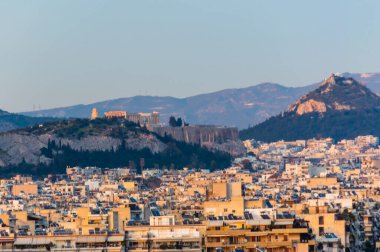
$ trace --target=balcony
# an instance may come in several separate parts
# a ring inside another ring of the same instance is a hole
[[[291,241],[272,241],[268,242],[248,242],[243,245],[247,248],[254,248],[258,246],[262,248],[273,248],[286,247],[290,248],[293,246],[293,242]]]
[[[153,248],[149,250],[147,249],[149,248],[128,248],[128,251],[139,252],[150,252],[148,251],[155,252],[176,252],[180,251],[185,252],[199,252],[202,250],[199,248],[185,248],[185,247],[181,249],[167,249]],[[121,250],[116,250],[119,251]]]
[[[219,247],[223,247],[224,245],[224,243],[220,242],[206,242],[206,247],[212,247],[214,248]]]
[[[372,232],[372,227],[371,226],[367,226],[364,228],[364,232],[368,233],[366,232]]]
[[[339,238],[334,235],[327,235],[323,236],[318,236],[316,237],[316,241],[319,243],[336,243],[340,241],[340,238]]]
[[[247,230],[209,230],[207,231],[206,232],[206,236],[242,236],[251,231]]]
[[[287,228],[285,229],[273,229],[272,228],[271,233],[275,234],[279,233],[280,234],[289,234],[304,233],[308,233],[308,228]]]
[[[222,220],[208,220],[207,222],[207,226],[209,227],[222,226],[223,226],[224,221]]]

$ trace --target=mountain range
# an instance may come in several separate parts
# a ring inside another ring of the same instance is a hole
[[[19,114],[10,113],[3,110],[0,110],[0,132],[2,132],[25,127],[52,121],[54,121],[58,120],[57,118],[41,117],[37,117],[27,116]]]
[[[254,139],[269,142],[281,140],[287,140],[308,139],[316,137],[331,137],[336,140],[353,138],[359,135],[373,135],[380,136],[380,129],[378,126],[380,122],[380,97],[363,84],[350,77],[338,76],[333,74],[322,82],[318,88],[303,96],[290,106],[288,110],[276,116],[271,117],[264,122],[240,132],[241,139]]]
[[[171,115],[181,117],[187,122],[194,124],[205,124],[235,126],[241,129],[258,124],[275,115],[287,109],[295,100],[318,87],[320,82],[300,87],[287,87],[279,84],[269,83],[264,83],[246,88],[230,89],[183,98],[148,96],[137,96],[104,101],[85,105],[79,105],[22,113],[25,115],[39,117],[89,118],[92,108],[97,108],[100,114],[110,110],[125,110],[129,112],[142,112],[159,111],[161,114],[161,121],[166,123]],[[352,77],[365,85],[376,93],[380,93],[380,73],[361,74],[343,73],[342,76],[347,77]]]

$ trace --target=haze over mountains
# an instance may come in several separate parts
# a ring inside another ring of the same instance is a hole
[[[129,112],[141,112],[160,111],[161,122],[168,122],[170,115],[182,117],[185,121],[194,124],[206,124],[236,126],[240,128],[246,128],[250,125],[256,124],[264,120],[273,114],[286,108],[289,104],[302,95],[314,87],[289,88],[277,84],[265,83],[260,85],[239,89],[229,89],[207,94],[203,94],[186,98],[163,97],[147,96],[138,96],[105,101],[87,105],[79,105],[63,108],[24,113],[25,115],[36,116],[69,117],[88,118],[93,107],[97,108],[100,114],[110,110],[125,110]]]
[[[21,128],[33,125],[58,120],[55,118],[39,117],[35,117],[27,116],[19,114],[15,114],[0,110],[0,132],[2,132],[12,130],[17,128]]]
[[[240,135],[244,139],[253,139],[271,142],[281,140],[287,140],[308,139],[316,137],[331,137],[336,140],[345,139],[350,139],[360,135],[380,135],[380,130],[378,126],[380,123],[380,97],[374,93],[364,85],[352,78],[331,75],[328,79],[324,80],[320,86],[299,99],[295,103],[291,105],[287,111],[271,118],[251,128],[241,131]]]
[[[183,98],[148,96],[137,96],[104,101],[86,105],[80,105],[37,111],[23,113],[24,115],[35,116],[89,118],[92,107],[96,107],[101,114],[109,110],[125,110],[131,112],[142,112],[159,111],[161,114],[161,122],[167,122],[170,115],[180,116],[192,124],[212,124],[219,125],[236,126],[242,129],[262,122],[268,118],[286,110],[289,106],[301,96],[318,87],[319,83],[308,85],[301,87],[286,87],[279,84],[267,83],[257,85],[245,88],[233,89],[229,89],[216,92]],[[344,73],[343,76],[348,77],[352,77],[369,87],[374,93],[380,93],[380,73],[366,74],[358,74]]]

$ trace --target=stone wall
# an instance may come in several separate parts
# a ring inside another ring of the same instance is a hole
[[[154,127],[153,131],[161,136],[170,135],[175,139],[179,141],[183,141],[187,143],[200,144],[214,143],[219,144],[225,143],[231,141],[239,141],[239,136],[238,129],[233,127],[227,127],[205,126],[199,126],[194,126],[174,127],[166,126]]]
[[[178,127],[162,126],[153,128],[152,131],[156,133],[161,136],[168,135],[179,141],[182,141],[188,143],[198,144],[212,150],[217,150],[227,152],[234,156],[239,156],[245,153],[245,149],[243,143],[239,139],[239,135],[238,128],[232,127],[203,126],[196,125],[192,125],[190,126]]]

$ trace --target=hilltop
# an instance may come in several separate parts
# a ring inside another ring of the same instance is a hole
[[[328,79],[324,80],[318,88],[297,100],[295,104],[291,105],[288,112],[293,112],[299,115],[316,112],[317,113],[323,113],[335,111],[354,110],[364,110],[368,109],[379,108],[380,104],[380,98],[366,87],[352,78],[346,78],[332,74]]]
[[[19,129],[0,134],[0,166],[3,174],[17,172],[38,174],[55,173],[62,173],[67,165],[94,166],[108,168],[129,166],[133,163],[139,170],[142,157],[144,161],[144,167],[181,168],[186,166],[194,168],[207,168],[213,170],[229,166],[231,159],[229,154],[218,151],[212,151],[195,144],[189,144],[177,141],[167,136],[163,137],[149,131],[145,128],[131,122],[120,119],[98,119],[94,120],[82,119],[72,119],[56,122],[52,122],[23,129]]]
[[[253,127],[239,132],[242,139],[252,139],[268,141],[306,139],[317,137],[331,137],[337,140],[344,138],[351,138],[361,135],[366,135],[370,134],[380,136],[380,130],[378,126],[380,122],[380,97],[374,93],[365,86],[354,79],[350,77],[332,75],[322,82],[318,88],[302,97],[289,107],[287,111],[276,116],[270,118],[264,122]]]

